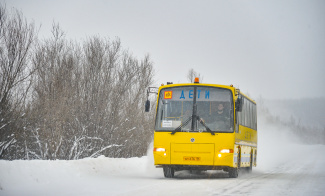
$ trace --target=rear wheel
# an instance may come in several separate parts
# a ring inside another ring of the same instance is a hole
[[[174,172],[175,172],[173,168],[169,167],[165,166],[167,167],[163,167],[164,176],[167,178],[173,178],[174,176]]]

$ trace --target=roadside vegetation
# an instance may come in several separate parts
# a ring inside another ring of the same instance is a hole
[[[14,9],[9,10],[2,4],[0,10],[0,126],[0,159],[78,159],[86,157],[95,157],[102,154],[109,157],[129,157],[142,156],[146,153],[147,147],[152,139],[153,113],[145,113],[143,108],[146,98],[146,88],[153,83],[154,75],[153,64],[149,55],[139,59],[123,48],[119,39],[112,39],[93,36],[82,42],[76,42],[66,39],[64,31],[57,24],[53,24],[52,37],[44,40],[38,39],[35,24],[27,22],[22,13]]]

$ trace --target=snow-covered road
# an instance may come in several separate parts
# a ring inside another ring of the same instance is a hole
[[[253,169],[252,174],[241,173],[238,179],[234,179],[228,178],[228,174],[220,171],[210,171],[197,174],[192,174],[186,171],[181,172],[177,172],[174,179],[167,179],[163,177],[162,169],[153,168],[152,157],[133,158],[127,159],[116,159],[101,157],[94,159],[87,159],[72,161],[41,161],[37,160],[31,161],[0,161],[0,195],[306,195],[310,196],[317,195],[325,195],[325,156],[323,152],[325,151],[325,146],[321,145],[303,145],[291,144],[281,151],[270,154],[271,150],[260,149],[264,154],[259,157],[259,166]],[[274,150],[281,149],[281,145]]]
[[[164,178],[162,169],[153,167],[152,144],[148,150],[148,155],[140,158],[118,159],[104,157],[92,158],[70,161],[58,160],[54,161],[38,160],[28,161],[24,160],[8,161],[0,160],[0,196],[15,195],[45,196],[50,195],[56,196],[75,195],[95,196],[118,195],[203,195],[291,195],[325,196],[325,145],[307,145],[299,144],[298,139],[287,131],[281,128],[261,122],[258,142],[258,165],[251,174],[243,173],[237,179],[229,178],[227,173],[220,171],[209,171],[195,174],[185,171],[175,173],[175,178],[169,179]]]

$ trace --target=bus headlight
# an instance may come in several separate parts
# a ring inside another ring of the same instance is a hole
[[[167,150],[164,148],[154,148],[153,151],[160,152],[165,152]]]
[[[233,149],[223,149],[218,152],[222,153],[233,153],[234,152]]]

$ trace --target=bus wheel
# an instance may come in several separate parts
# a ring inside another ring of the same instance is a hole
[[[253,160],[252,155],[251,153],[250,160],[250,166],[246,168],[248,173],[251,173],[252,172]]]
[[[237,178],[238,176],[238,168],[229,168],[229,169],[228,173],[230,178]]]
[[[167,178],[173,178],[174,176],[174,172],[175,172],[173,168],[169,167],[163,167],[164,176]]]

